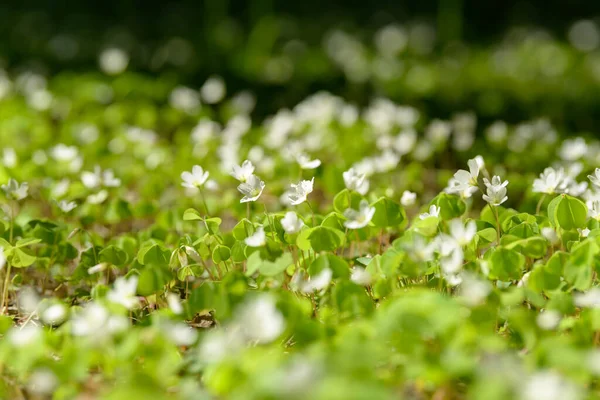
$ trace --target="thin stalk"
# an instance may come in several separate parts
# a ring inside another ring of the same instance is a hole
[[[312,222],[314,228],[316,226],[315,217],[315,213],[313,208],[310,203],[311,202],[306,201],[306,203],[310,209],[310,210],[312,214]]]
[[[498,246],[500,243],[500,228],[499,217],[498,213],[497,206],[492,206],[493,208],[496,221],[497,225],[497,240]]]
[[[540,212],[541,207],[546,197],[546,194],[543,194],[540,199],[538,203],[537,202],[536,210],[536,214],[537,216]]]

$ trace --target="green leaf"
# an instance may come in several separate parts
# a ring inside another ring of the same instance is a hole
[[[139,277],[137,292],[143,296],[147,296],[161,292],[165,289],[165,285],[173,278],[172,274],[168,268],[160,265],[147,265],[142,270]]]
[[[198,211],[192,208],[188,208],[190,209],[185,210],[183,216],[183,220],[186,221],[198,220],[202,220],[204,219]]]
[[[525,262],[525,257],[516,251],[505,247],[498,247],[491,253],[491,257],[489,258],[490,264],[490,274],[497,279],[504,281],[512,281],[521,279]]]
[[[13,267],[19,268],[23,267],[27,267],[31,265],[36,261],[36,257],[28,249],[15,247],[12,252],[11,256],[8,257],[10,262]]]
[[[406,215],[404,209],[397,203],[385,197],[384,196],[371,205],[375,208],[375,213],[371,222],[377,227],[393,227],[401,225],[406,219]]]
[[[170,252],[162,247],[161,245],[153,240],[151,240],[144,243],[138,252],[137,257],[138,262],[143,265],[152,263],[153,264],[161,264],[168,265],[170,257]]]
[[[128,259],[128,256],[126,252],[119,248],[113,245],[110,245],[105,248],[99,253],[99,257],[102,262],[107,262],[112,264],[116,266],[124,266]]]
[[[35,244],[40,243],[41,241],[41,239],[37,238],[24,238],[17,241],[14,247],[16,248],[29,246]]]
[[[333,251],[343,245],[345,240],[344,233],[338,230],[321,226],[319,226],[311,229],[307,237],[312,249],[316,252],[325,251]]]
[[[442,220],[448,220],[460,217],[465,213],[466,209],[466,204],[460,197],[446,193],[439,193],[430,203],[430,205],[437,205],[440,209],[440,216]]]
[[[236,240],[242,241],[253,234],[255,230],[253,225],[248,219],[244,218],[237,223],[231,232]]]
[[[223,245],[218,245],[213,249],[212,258],[213,262],[216,264],[227,261],[231,256],[231,250],[227,247]]]
[[[584,227],[587,220],[587,213],[588,211],[585,203],[578,199],[568,195],[561,195],[559,201],[554,210],[555,219],[558,226],[565,230],[570,230]]]
[[[334,198],[333,205],[336,212],[343,214],[345,210],[349,208],[358,209],[360,204],[360,202],[363,198],[361,195],[355,192],[352,192],[347,189],[342,189]]]

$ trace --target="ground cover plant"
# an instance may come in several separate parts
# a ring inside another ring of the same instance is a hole
[[[509,42],[493,49],[479,49],[462,59],[469,73],[454,80],[443,62],[460,58],[407,52],[391,45],[410,39],[394,24],[380,30],[373,49],[340,32],[328,36],[322,50],[353,84],[362,77],[380,91],[363,104],[320,90],[293,104],[255,112],[262,99],[249,90],[231,90],[226,80],[213,74],[197,89],[168,76],[128,72],[129,56],[123,49],[107,48],[99,56],[100,71],[43,75],[33,69],[0,72],[0,398],[13,399],[535,399],[589,399],[599,397],[600,353],[600,141],[591,134],[570,132],[565,94],[590,105],[598,82],[598,54],[579,38],[573,47],[535,33],[524,43]],[[428,100],[436,95],[450,99],[453,95],[484,99],[470,107],[437,115]],[[493,117],[518,96],[527,121],[509,122]],[[537,57],[548,52],[565,61],[557,72]],[[488,64],[501,51],[510,53],[499,71]],[[394,69],[395,56],[407,62],[407,75]],[[558,84],[547,86],[546,78],[560,76],[572,85]],[[390,100],[397,92],[409,96],[410,104]],[[360,69],[363,54],[370,72],[363,76]],[[540,110],[560,110],[546,118],[537,116]],[[394,64],[380,70],[380,60]]]

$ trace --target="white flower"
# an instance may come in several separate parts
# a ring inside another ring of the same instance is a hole
[[[59,384],[58,378],[56,376],[50,369],[46,368],[39,368],[34,370],[30,376],[27,383],[27,388],[28,392],[32,393],[37,396],[44,397],[48,396],[52,396],[56,388]]]
[[[135,296],[138,282],[138,277],[134,275],[127,279],[123,277],[118,277],[114,283],[114,288],[107,293],[107,299],[111,302],[123,305],[126,309],[134,309],[139,303],[139,299]]]
[[[90,194],[87,198],[87,202],[91,204],[99,204],[103,202],[107,199],[108,195],[108,193],[106,190],[102,190],[95,194]]]
[[[552,330],[556,328],[559,324],[561,320],[561,315],[559,311],[553,310],[545,310],[539,314],[536,319],[536,322],[539,327],[544,330]]]
[[[4,148],[3,151],[3,159],[2,161],[4,165],[8,168],[13,168],[17,165],[18,159],[17,155],[14,149],[12,148]]]
[[[521,396],[521,400],[576,400],[581,399],[578,388],[572,383],[564,379],[562,376],[555,372],[551,371],[542,371],[537,373],[531,377],[524,387]]]
[[[110,315],[107,309],[102,305],[95,303],[88,303],[84,308],[73,317],[72,322],[72,332],[74,336],[79,336],[102,335]]]
[[[51,305],[43,310],[41,313],[41,319],[45,324],[50,325],[57,325],[61,323],[65,320],[67,311],[65,306],[61,303],[57,303]]]
[[[594,172],[594,175],[588,175],[588,177],[592,183],[595,187],[600,188],[600,168],[596,168]]]
[[[585,228],[583,229],[579,228],[577,229],[579,233],[582,237],[587,238],[590,232],[591,232],[589,228]]]
[[[565,179],[565,173],[563,167],[556,170],[550,167],[548,167],[541,173],[539,178],[535,179],[533,183],[533,193],[544,193],[548,194],[561,193],[566,189],[567,183]]]
[[[372,280],[371,274],[364,268],[357,266],[353,268],[353,269],[350,277],[351,281],[357,284],[363,286],[369,286]]]
[[[168,324],[165,328],[166,334],[173,343],[178,346],[190,346],[196,342],[198,336],[198,332],[194,329],[185,323],[179,322],[180,323]]]
[[[591,200],[591,205],[588,210],[588,216],[598,221],[600,221],[600,200],[593,200],[592,202]]]
[[[225,96],[226,92],[226,88],[224,80],[218,76],[211,76],[203,85],[200,90],[200,94],[205,103],[210,104],[215,104],[221,101]]]
[[[251,247],[260,247],[265,245],[266,243],[266,235],[262,226],[259,226],[252,236],[248,236],[250,237],[245,238],[245,244]]]
[[[483,302],[492,290],[491,284],[487,280],[478,279],[475,275],[463,273],[462,278],[463,280],[459,289],[460,298],[470,307],[475,307]]]
[[[18,201],[22,200],[28,196],[28,191],[29,187],[27,182],[23,182],[20,186],[16,179],[10,178],[7,184],[0,186],[6,195],[8,197]]]
[[[454,174],[455,184],[457,185],[456,190],[459,191],[465,191],[466,189],[473,188],[478,189],[478,178],[480,170],[480,166],[477,159],[469,159],[468,162],[469,171],[463,170],[459,170]]]
[[[564,160],[571,161],[577,160],[582,158],[588,152],[588,148],[587,144],[583,138],[579,137],[572,139],[568,139],[564,141],[561,148],[559,152],[560,157]]]
[[[311,160],[306,154],[302,153],[296,156],[296,160],[302,169],[314,169],[320,166],[321,165],[321,161],[319,159],[315,159]]]
[[[271,342],[279,337],[285,328],[285,320],[283,316],[276,306],[275,300],[270,296],[265,294],[252,299],[244,304],[237,312],[237,316],[236,321],[248,341],[262,344]]]
[[[375,207],[370,207],[369,203],[365,200],[361,200],[359,207],[359,210],[349,209],[345,210],[344,215],[348,220],[344,222],[344,226],[349,229],[360,229],[368,225],[372,219],[374,215],[375,211]]]
[[[351,167],[348,171],[343,172],[343,177],[345,185],[348,190],[355,191],[361,195],[365,195],[369,189],[369,182],[364,173],[362,174],[358,173],[358,171]]]
[[[103,72],[109,75],[117,75],[123,72],[127,68],[129,61],[129,56],[124,50],[117,48],[108,48],[101,53],[99,59],[100,68],[101,68]]]
[[[309,280],[303,284],[301,290],[305,293],[311,293],[317,291],[323,290],[328,286],[331,281],[332,273],[331,269],[327,268],[322,270],[319,274],[309,278]]]
[[[306,201],[308,194],[312,193],[313,189],[314,181],[314,177],[310,180],[303,180],[296,184],[291,184],[290,186],[291,188],[288,194],[288,198],[291,205],[298,205]]]
[[[0,247],[0,269],[1,271],[4,267],[6,263],[6,258],[4,254],[4,248],[2,247]]]
[[[174,314],[180,314],[183,312],[183,308],[181,304],[180,299],[178,295],[174,293],[168,293],[166,297],[167,299],[168,305],[171,310]]]
[[[119,187],[122,181],[114,176],[114,172],[110,169],[103,171],[99,166],[95,166],[94,170],[93,172],[85,171],[81,173],[81,178],[82,182],[88,189],[92,189],[97,188],[103,185],[107,187]]]
[[[441,208],[435,205],[431,205],[428,212],[420,214],[419,217],[422,221],[423,220],[429,217],[439,217],[439,216],[441,209]]]
[[[484,182],[487,188],[487,194],[483,194],[483,199],[491,205],[498,206],[508,200],[506,186],[508,185],[508,181],[501,182],[500,176],[493,176],[491,183],[488,179],[484,178]]]
[[[542,236],[550,243],[554,245],[558,244],[559,242],[559,238],[556,232],[553,228],[549,227],[542,227],[541,232]]]
[[[230,174],[232,176],[236,179],[241,182],[245,182],[253,175],[255,168],[251,161],[245,160],[240,166],[234,165]]]
[[[60,181],[57,182],[51,190],[51,195],[55,198],[59,198],[65,195],[68,191],[70,186],[70,182],[69,180],[65,178]]]
[[[457,279],[456,275],[462,268],[464,258],[464,254],[459,242],[452,237],[441,233],[436,239],[434,244],[437,244],[438,249],[440,256],[440,264],[442,272],[450,279]]]
[[[243,203],[255,201],[260,197],[265,187],[265,182],[255,175],[250,175],[245,182],[240,183],[237,190],[245,196],[240,200],[240,203]]]
[[[460,219],[455,219],[450,221],[449,228],[451,236],[455,239],[460,246],[465,246],[469,244],[475,236],[477,232],[476,222],[472,220],[467,223],[466,227]]]
[[[181,173],[181,177],[183,181],[182,186],[188,188],[198,188],[204,185],[207,180],[209,176],[209,172],[203,170],[201,166],[197,165],[194,165],[191,172],[186,171]]]
[[[64,213],[68,213],[77,207],[77,203],[73,202],[75,201],[68,202],[64,200],[62,200],[56,204],[58,205],[58,206]]]
[[[584,293],[577,293],[573,296],[574,302],[578,307],[595,308],[600,308],[600,288],[594,287]]]
[[[64,144],[60,143],[53,147],[50,151],[51,156],[57,161],[62,162],[67,162],[71,161],[77,157],[78,153],[78,148],[75,146],[68,146]]]
[[[6,335],[12,345],[16,347],[25,347],[33,344],[41,339],[42,333],[42,329],[36,325],[31,323],[21,326],[14,326],[8,331]]]
[[[414,205],[416,201],[417,196],[416,193],[406,190],[405,190],[402,195],[400,201],[403,206],[408,207]]]
[[[295,212],[289,210],[285,215],[280,221],[282,226],[286,233],[290,234],[294,234],[299,232],[305,224],[298,216]]]

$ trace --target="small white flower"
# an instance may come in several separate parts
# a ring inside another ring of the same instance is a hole
[[[401,203],[404,207],[408,207],[414,205],[416,201],[417,195],[416,193],[406,190],[402,193],[401,199],[400,201]]]
[[[466,227],[460,219],[455,219],[450,221],[449,228],[451,236],[455,239],[460,246],[465,246],[469,244],[475,236],[477,232],[476,222],[472,220],[467,223]]]
[[[459,170],[454,174],[454,178],[456,183],[458,187],[455,189],[462,191],[466,190],[468,188],[478,188],[478,178],[480,170],[479,162],[475,159],[469,159],[468,162],[469,171],[463,170]]]
[[[18,160],[18,156],[13,148],[4,148],[3,151],[2,161],[4,165],[8,168],[14,168],[17,164]]]
[[[575,305],[579,307],[592,308],[600,308],[600,288],[594,287],[584,293],[576,293],[573,297]]]
[[[312,193],[314,184],[314,177],[310,180],[303,180],[296,184],[290,184],[291,189],[288,193],[288,197],[291,205],[298,205],[306,201],[308,194]]]
[[[36,325],[30,323],[19,327],[15,326],[8,331],[6,335],[12,345],[16,347],[25,347],[33,344],[41,339],[42,333],[42,329]]]
[[[561,315],[559,311],[553,310],[545,310],[539,314],[536,319],[536,322],[539,327],[544,330],[554,330],[559,324],[561,320]]]
[[[232,170],[233,171],[229,174],[242,183],[247,181],[253,174],[255,170],[255,168],[251,161],[245,160],[240,166],[234,165]]]
[[[61,303],[57,303],[51,305],[43,310],[41,313],[41,319],[45,324],[50,325],[57,325],[63,322],[66,318],[67,311],[65,306]]]
[[[139,304],[139,300],[135,295],[137,288],[138,280],[138,276],[132,276],[128,279],[121,277],[117,278],[114,283],[114,288],[107,293],[107,299],[111,302],[123,305],[126,309],[133,309]]]
[[[309,278],[309,280],[302,285],[302,292],[307,293],[311,293],[317,291],[323,290],[328,286],[331,281],[332,273],[331,269],[327,268],[322,270],[319,274]]]
[[[252,236],[248,236],[250,237],[245,238],[245,244],[251,247],[260,247],[265,245],[266,243],[266,235],[263,227],[259,226]]]
[[[544,193],[548,194],[561,193],[566,189],[567,183],[565,179],[565,173],[563,167],[556,170],[550,167],[548,167],[541,173],[539,178],[535,179],[533,183],[533,193]]]
[[[198,188],[204,185],[208,179],[209,175],[209,171],[204,171],[200,165],[194,165],[191,172],[186,171],[181,173],[181,178],[183,181],[182,186],[189,188]]]
[[[58,206],[64,213],[68,213],[77,207],[77,203],[73,202],[75,201],[68,202],[64,200],[62,200],[56,204],[58,205]]]
[[[591,200],[591,205],[588,210],[588,216],[598,221],[600,221],[600,200],[593,200],[592,202]]]
[[[68,146],[64,144],[60,143],[50,149],[50,154],[56,161],[63,162],[68,162],[74,160],[78,155],[78,148],[75,146]]]
[[[587,238],[590,232],[591,232],[589,228],[585,228],[583,229],[579,228],[577,229],[579,233],[583,238]]]
[[[283,316],[276,306],[275,300],[270,296],[265,294],[252,299],[244,304],[237,311],[236,321],[247,341],[262,344],[271,342],[279,337],[285,328],[285,320]]]
[[[368,225],[372,219],[374,215],[375,211],[375,207],[370,207],[369,203],[365,200],[361,200],[359,207],[359,210],[349,209],[345,210],[344,215],[348,220],[344,222],[344,226],[349,229],[360,229]]]
[[[108,195],[108,193],[106,190],[102,190],[97,193],[94,194],[90,194],[87,198],[87,202],[91,204],[99,204],[103,202],[107,199]]]
[[[363,286],[367,286],[371,284],[372,278],[370,273],[364,268],[357,266],[352,269],[351,278],[350,276],[351,281],[359,285]]]
[[[321,161],[319,159],[315,159],[311,160],[307,154],[301,153],[296,156],[296,160],[302,169],[314,169],[320,166],[321,165]]]
[[[117,48],[109,48],[101,52],[99,59],[100,68],[101,68],[103,72],[109,75],[117,75],[125,71],[129,63],[129,56],[124,50]]]
[[[186,324],[181,322],[177,323],[169,324],[164,328],[168,337],[175,345],[180,346],[190,346],[195,343],[198,337],[198,332],[194,329]]]
[[[42,397],[51,396],[59,384],[59,381],[55,374],[48,368],[38,368],[32,372],[27,383],[27,388],[28,392],[35,394],[34,395]]]
[[[420,214],[419,217],[422,221],[423,220],[429,217],[439,217],[439,216],[441,209],[441,208],[435,205],[431,205],[428,212]]]
[[[364,195],[368,192],[369,188],[369,182],[364,173],[362,174],[358,173],[358,171],[351,167],[348,171],[343,172],[343,177],[345,185],[348,190],[355,191],[360,194]]]
[[[555,245],[559,243],[559,238],[556,232],[553,228],[549,227],[545,227],[541,229],[541,233],[544,238],[550,243],[554,245]]]
[[[585,156],[588,151],[588,146],[584,139],[579,137],[572,139],[568,139],[564,141],[560,150],[559,151],[559,155],[563,160],[572,161],[580,159]]]
[[[221,101],[225,97],[226,93],[226,88],[224,80],[218,76],[210,76],[207,80],[203,85],[200,90],[200,94],[205,103],[210,104],[215,104]]]
[[[294,234],[299,232],[305,224],[298,216],[295,212],[289,210],[285,215],[280,221],[282,226],[286,233],[290,234]]]
[[[502,204],[508,200],[506,187],[509,183],[508,180],[502,182],[499,176],[493,176],[491,183],[488,179],[484,178],[484,182],[487,188],[487,194],[483,194],[483,199],[491,205],[498,206]]]
[[[118,187],[121,183],[120,179],[119,179],[114,176],[114,172],[110,169],[103,171],[99,166],[95,166],[94,170],[93,172],[85,171],[81,173],[81,178],[82,182],[86,188],[90,189],[94,189],[99,187],[103,185],[107,187]]]
[[[240,203],[252,202],[257,200],[261,195],[265,187],[265,183],[260,178],[255,175],[250,175],[247,179],[247,181],[241,183],[238,187],[237,190],[245,196],[240,200]]]
[[[91,275],[96,273],[104,271],[108,266],[108,263],[104,262],[102,263],[96,264],[96,265],[89,268],[88,268],[87,272]]]
[[[29,187],[27,181],[20,184],[14,179],[10,178],[7,184],[0,186],[6,195],[8,197],[17,201],[25,199],[28,195],[28,191]]]
[[[593,175],[588,175],[588,177],[593,185],[598,188],[600,188],[600,168],[596,168]]]
[[[555,372],[551,371],[541,371],[533,375],[522,389],[521,400],[577,400],[581,398],[578,388],[572,383],[564,379],[562,376]]]
[[[168,293],[166,297],[167,299],[168,305],[171,310],[174,314],[180,314],[183,312],[183,308],[180,301],[180,298],[177,294],[173,293]]]

